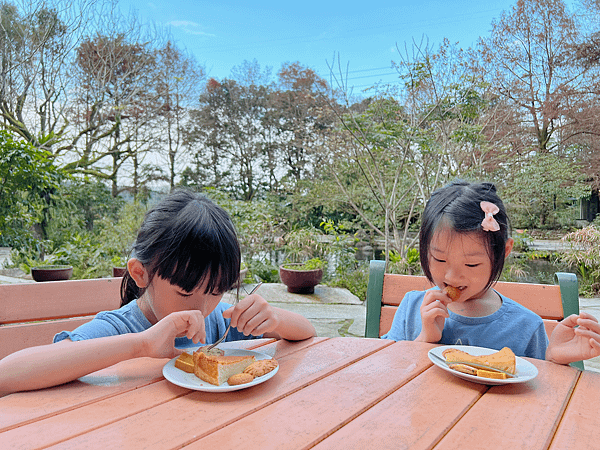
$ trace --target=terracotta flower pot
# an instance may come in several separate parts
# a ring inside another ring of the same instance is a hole
[[[300,266],[303,264],[285,264],[289,267],[280,266],[279,272],[282,283],[287,286],[287,291],[291,293],[306,294],[310,294],[314,293],[314,287],[322,281],[323,273],[323,269],[301,270],[296,270],[288,266]]]
[[[112,270],[112,276],[115,277],[123,277],[125,274],[127,270],[127,268],[125,267],[113,267]]]
[[[73,270],[73,266],[63,265],[45,265],[32,268],[31,271],[32,278],[37,282],[54,281],[67,280],[71,278]]]

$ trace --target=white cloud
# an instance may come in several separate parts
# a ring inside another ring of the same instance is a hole
[[[214,34],[207,33],[201,30],[200,25],[194,22],[188,21],[172,21],[167,24],[181,30],[187,34],[194,35],[200,35],[214,37]]]

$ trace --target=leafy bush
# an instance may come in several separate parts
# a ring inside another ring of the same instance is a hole
[[[593,224],[582,229],[569,233],[562,238],[563,241],[570,244],[570,248],[560,252],[560,259],[573,267],[580,278],[580,293],[584,295],[597,295],[600,291],[600,231],[595,224]]]
[[[327,284],[330,286],[348,289],[353,294],[357,296],[361,301],[365,301],[368,283],[369,270],[368,270],[368,262],[364,262],[358,265],[355,269],[338,273]]]
[[[422,271],[420,263],[420,253],[418,249],[414,248],[407,248],[404,257],[401,253],[394,250],[391,250],[389,254],[389,261],[387,271],[390,273],[410,275],[422,275]]]
[[[280,282],[278,266],[272,264],[264,261],[258,260],[249,260],[247,262],[249,269],[248,276],[254,277],[258,277],[262,282],[269,283],[278,283]]]
[[[0,129],[0,245],[21,248],[34,245],[35,238],[32,227],[42,222],[52,192],[57,189],[64,176],[53,164],[50,153],[36,148],[22,141],[15,141],[7,131]]]
[[[297,270],[306,270],[306,271],[318,269],[322,269],[326,267],[326,262],[318,258],[312,258],[302,263],[289,263],[283,264],[283,267],[290,269]]]
[[[519,230],[515,230],[512,236],[514,240],[513,250],[517,252],[524,252],[528,251],[532,243],[532,239],[529,235],[527,229],[523,229]]]

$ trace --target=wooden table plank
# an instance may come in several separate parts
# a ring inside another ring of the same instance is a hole
[[[52,416],[5,432],[0,435],[1,446],[3,450],[14,449],[35,449],[44,448],[120,420],[178,397],[187,394],[189,390],[176,386],[165,380],[112,397],[57,415]]]
[[[320,450],[338,449],[343,450],[355,449],[360,450],[372,448],[375,442],[378,448],[386,448],[419,450],[431,448],[432,444],[440,440],[464,413],[487,391],[488,387],[466,381],[431,366],[417,378],[411,381],[332,434],[313,448]],[[416,360],[420,354],[425,355],[429,348],[416,350],[411,342],[410,349],[418,352],[413,356]],[[402,342],[398,342],[393,349],[408,353],[402,346]]]
[[[542,369],[536,378],[524,383],[491,387],[487,393],[482,397],[448,433],[439,443],[439,448],[454,449],[475,448],[483,442],[502,442],[503,448],[530,450],[547,449],[561,418],[580,373],[577,369],[539,360],[529,359],[538,369]]]
[[[432,365],[426,355],[432,344],[357,338],[315,338],[299,342],[263,340],[242,342],[240,347],[259,346],[257,350],[274,356],[280,363],[279,373],[263,384],[239,391],[215,394],[189,390],[173,385],[162,378],[162,368],[167,361],[142,358],[124,362],[56,388],[10,395],[0,399],[0,438],[0,448],[110,449],[241,448],[266,450],[271,448],[360,449],[373,448],[481,448],[482,443],[501,443],[501,448],[548,449],[595,448],[600,438],[600,420],[593,400],[600,389],[600,374],[530,359],[541,371],[536,379],[523,384],[491,387],[459,379]],[[485,448],[499,448],[489,444]]]
[[[20,425],[81,407],[88,404],[106,399],[118,394],[163,380],[162,369],[167,359],[139,358],[135,365],[120,363],[70,383],[57,387],[8,395],[0,398],[0,432]]]
[[[26,392],[0,397],[0,432],[31,422],[72,410],[95,402],[104,400],[125,392],[164,380],[162,369],[168,359],[139,358],[134,366],[125,361],[61,386],[35,391]],[[252,340],[235,342],[236,348],[258,349],[268,344],[275,343],[274,338]],[[305,345],[311,345],[311,341],[307,340]],[[285,341],[281,341],[283,346]]]
[[[227,442],[227,448],[259,448],[263,450],[287,448],[308,448],[325,439],[320,448],[331,448],[329,440],[325,438],[349,422],[353,424],[360,420],[364,427],[355,428],[337,440],[339,448],[348,449],[350,444],[355,448],[372,448],[375,442],[378,448],[396,448],[398,442],[392,441],[393,445],[385,445],[378,435],[367,435],[376,424],[363,420],[361,414],[366,411],[365,415],[385,401],[393,411],[393,427],[405,418],[402,406],[396,400],[403,397],[400,392],[412,393],[405,399],[412,409],[422,404],[421,414],[429,416],[445,414],[436,401],[427,404],[432,398],[439,397],[440,388],[452,392],[440,375],[428,370],[432,365],[427,356],[427,351],[434,345],[423,343],[409,346],[402,342],[398,342],[327,377],[222,429],[221,429],[185,448],[196,449],[218,448],[220,444]],[[454,378],[448,384],[459,385],[452,400],[463,405],[459,408],[451,401],[445,402],[459,411],[465,409],[479,397],[485,388]],[[436,395],[422,396],[422,389]],[[355,440],[365,437],[362,444],[356,445]],[[390,393],[395,400],[390,402],[385,399]],[[425,420],[420,426],[427,428],[429,422]],[[426,390],[427,383],[435,383]],[[431,375],[420,374],[425,371]]]
[[[555,437],[550,448],[553,450],[562,450],[575,449],[579,450],[597,448],[600,441],[600,426],[598,402],[597,399],[600,392],[600,373],[586,371],[581,373],[576,389],[566,410]]]
[[[161,449],[180,448],[242,417],[266,406],[367,355],[391,344],[391,341],[384,341],[377,339],[366,340],[358,347],[356,343],[357,339],[346,338],[342,339],[328,339],[308,346],[304,341],[296,344],[304,348],[294,352],[294,343],[278,341],[275,356],[281,363],[278,374],[266,382],[244,390],[218,394],[196,391],[114,423],[48,448],[61,449],[84,448],[88,449],[127,448]],[[282,355],[284,351],[288,351],[288,355]]]

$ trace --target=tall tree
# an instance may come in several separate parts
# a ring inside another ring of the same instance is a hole
[[[187,140],[195,149],[196,177],[197,183],[203,186],[217,186],[227,189],[240,199],[251,200],[265,184],[267,177],[260,168],[265,160],[265,147],[264,118],[271,89],[271,85],[259,84],[265,79],[265,75],[256,62],[251,63],[245,62],[242,66],[234,68],[233,74],[241,83],[233,79],[224,79],[220,81],[209,79],[205,91],[200,98],[200,108],[192,113],[192,121]]]
[[[188,112],[200,94],[201,85],[205,75],[203,67],[199,66],[194,59],[177,48],[172,42],[168,41],[165,46],[159,49],[157,53],[157,78],[156,82],[157,100],[160,107],[158,113],[160,119],[159,128],[162,132],[160,141],[163,151],[155,149],[165,156],[168,164],[168,179],[171,187],[175,186],[175,180],[177,175],[181,170],[184,163],[181,159],[184,146],[184,130],[188,123]]]
[[[384,240],[387,259],[390,250],[395,250],[403,257],[414,242],[409,233],[411,225],[418,219],[419,212],[432,191],[452,177],[481,172],[488,148],[485,137],[486,115],[490,107],[486,84],[471,71],[467,55],[460,48],[445,41],[437,50],[423,42],[406,49],[396,66],[400,80],[398,84],[378,87],[373,96],[361,104],[347,102],[345,113],[340,114],[343,131],[341,143],[332,148],[332,160],[328,168],[345,200],[377,237]],[[351,180],[361,179],[360,186]]]
[[[54,1],[37,0],[15,3],[1,2],[0,7],[0,19],[2,23],[0,30],[0,116],[4,128],[15,134],[20,136],[33,146],[52,151],[54,156],[58,154],[57,144],[61,142],[68,127],[65,111],[69,103],[69,94],[73,80],[70,74],[70,65],[72,61],[72,51],[79,43],[83,35],[86,23],[93,15],[92,7],[96,4],[96,0]]]
[[[578,28],[574,15],[569,12],[562,0],[519,0],[508,12],[503,12],[498,20],[493,22],[491,36],[481,39],[480,48],[484,63],[490,71],[492,82],[501,98],[515,113],[505,115],[504,126],[508,129],[503,143],[519,154],[534,151],[544,153],[554,149],[560,152],[560,146],[581,131],[578,127],[573,112],[585,105],[589,99],[588,69],[570,64],[572,49],[578,39]]]
[[[301,180],[314,179],[316,169],[321,165],[322,149],[326,142],[328,132],[332,129],[335,118],[333,112],[329,107],[331,100],[329,84],[310,68],[302,65],[298,62],[282,64],[278,74],[277,86],[271,97],[271,108],[273,112],[270,123],[277,131],[279,138],[279,158],[284,164],[288,179],[292,187],[296,186]],[[267,169],[272,170],[272,166]]]

